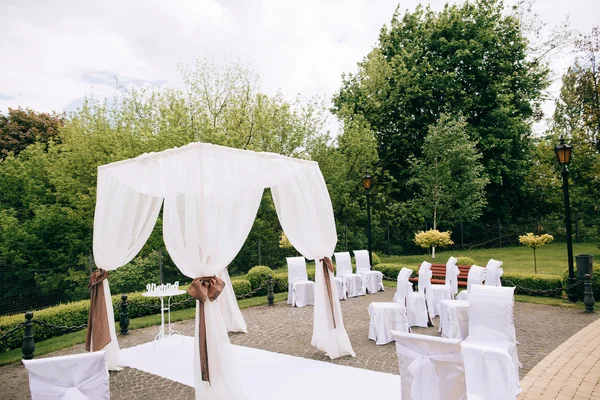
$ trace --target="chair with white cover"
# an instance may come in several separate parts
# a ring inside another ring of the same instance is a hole
[[[338,297],[340,301],[348,299],[347,298],[347,293],[345,281],[342,278],[338,277],[334,277],[334,281],[336,289],[337,289]]]
[[[469,399],[503,400],[516,399],[521,390],[518,370],[520,366],[518,358],[516,334],[514,324],[514,287],[502,287],[478,285],[473,287],[470,296],[470,306],[469,337],[461,343],[461,351],[464,361],[467,392]]]
[[[334,253],[336,264],[336,278],[341,278],[345,286],[348,297],[356,297],[366,294],[362,276],[358,274],[354,274],[352,271],[351,257],[349,252],[341,252],[339,253]]]
[[[486,275],[484,285],[489,286],[502,286],[501,281],[501,277],[503,274],[503,270],[501,267],[503,262],[498,260],[490,259],[486,266]]]
[[[413,334],[393,331],[392,334],[396,342],[396,349],[398,358],[401,381],[401,399],[406,400],[466,400],[466,393],[464,367],[461,355],[461,340],[440,338],[427,335]]]
[[[427,327],[428,318],[427,317],[427,310],[424,299],[422,298],[417,299],[414,295],[413,286],[409,279],[412,273],[412,270],[407,268],[402,268],[397,278],[397,289],[394,298],[394,302],[398,303],[406,307],[409,326]]]
[[[363,277],[363,285],[366,289],[366,293],[375,293],[380,291],[384,291],[383,280],[383,274],[379,271],[371,270],[371,267],[369,259],[369,252],[366,250],[355,250],[354,253],[356,261],[356,272]]]
[[[473,286],[478,285],[482,285],[486,278],[487,269],[476,265],[470,267],[467,280],[467,289],[460,292],[457,297],[458,300],[467,300]]]
[[[431,285],[433,293],[434,303],[434,314],[439,316],[439,305],[442,300],[453,300],[455,295],[458,293],[458,276],[460,271],[457,265],[457,258],[451,256],[448,260],[446,264],[445,280],[444,284],[433,284]]]
[[[110,400],[109,375],[104,351],[94,352],[22,361],[29,373],[29,383],[32,400]]]
[[[428,313],[431,318],[435,318],[433,292],[431,283],[432,273],[431,268],[432,264],[424,260],[419,267],[418,280],[418,292],[413,294],[417,302],[424,302],[426,305]]]
[[[315,282],[308,280],[305,258],[303,257],[290,257],[286,259],[288,267],[288,298],[287,303],[297,307],[303,307],[307,305],[314,305],[314,292]]]
[[[381,345],[386,344],[394,340],[390,331],[410,332],[407,314],[406,307],[396,302],[372,302],[369,306],[368,313],[369,311],[370,321],[368,338],[375,341],[377,345]]]

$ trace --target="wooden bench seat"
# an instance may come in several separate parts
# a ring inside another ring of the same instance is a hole
[[[432,271],[432,275],[431,284],[445,284],[446,264],[432,264],[431,270]],[[458,287],[467,287],[467,282],[470,266],[464,265],[459,265]],[[418,276],[417,276],[409,278],[409,282],[418,283]],[[416,271],[418,275],[418,268]]]

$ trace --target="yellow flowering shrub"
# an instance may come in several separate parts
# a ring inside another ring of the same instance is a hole
[[[528,234],[519,236],[519,242],[530,247],[535,249],[544,246],[544,245],[553,241],[553,236],[549,234],[537,235],[532,234],[534,233],[526,233]]]
[[[415,234],[414,242],[419,246],[425,249],[432,247],[440,247],[449,246],[455,243],[450,239],[451,231],[441,232],[437,230],[431,229],[427,231],[420,231]]]

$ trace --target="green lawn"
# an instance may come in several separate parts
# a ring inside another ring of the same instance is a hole
[[[76,332],[67,334],[36,343],[35,357],[79,344],[84,343],[86,338],[86,330]],[[160,313],[139,318],[131,319],[129,329],[131,330],[160,325],[161,321]],[[0,366],[20,361],[22,356],[21,349],[19,348],[0,353]],[[195,307],[171,312],[171,321],[174,322],[191,319],[195,318]],[[267,304],[266,296],[260,296],[237,301],[241,310],[249,307]],[[275,302],[283,301],[287,299],[287,293],[275,293]],[[116,330],[120,329],[117,322]]]
[[[438,263],[445,263],[450,256],[465,256],[474,259],[477,265],[484,266],[490,258],[503,261],[503,267],[506,272],[534,273],[533,250],[525,246],[515,246],[502,248],[450,251],[437,252],[435,261],[432,261],[430,256],[424,255],[381,257],[381,263],[395,263],[416,266],[425,260]],[[560,275],[567,267],[567,251],[565,243],[552,243],[536,250],[538,273]],[[574,255],[581,254],[591,254],[600,263],[600,251],[596,244],[583,243],[573,245]]]

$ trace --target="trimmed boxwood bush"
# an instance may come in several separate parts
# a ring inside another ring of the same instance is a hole
[[[466,257],[462,256],[457,258],[457,262],[456,265],[465,266],[471,266],[476,264],[475,260],[469,257]]]
[[[374,252],[372,252],[372,259],[373,267],[379,264],[380,264],[381,261],[379,256]]]
[[[511,273],[505,272],[501,278],[503,286],[516,286],[515,293],[535,296],[539,296],[562,297],[562,284],[560,276],[555,275],[537,274],[531,274]],[[557,290],[544,293],[536,292],[538,291],[547,290],[551,290],[553,289],[559,289]],[[533,290],[533,292],[528,291],[527,289]]]
[[[591,278],[592,284],[592,289],[594,294],[594,298],[596,301],[600,301],[600,264],[594,263],[593,267],[592,280]],[[579,299],[583,300],[584,285],[580,283],[580,285],[576,287],[577,294]],[[565,269],[562,276],[562,281],[564,287],[568,286],[568,269]],[[575,271],[576,276],[577,278],[577,271]]]
[[[258,288],[262,285],[265,287],[257,292],[257,295],[263,295],[267,293],[267,287],[266,287],[269,275],[274,275],[272,269],[267,266],[259,266],[252,267],[247,273],[246,278],[251,284],[252,290],[256,290]]]
[[[79,326],[87,323],[89,308],[89,299],[76,302],[63,304],[40,310],[34,311],[34,319],[58,326]],[[140,293],[129,293],[128,298],[128,310],[129,318],[135,318],[160,313],[160,302],[159,298],[145,297]],[[0,317],[0,336],[20,323],[25,321],[24,313]],[[35,343],[63,334],[59,331],[37,324],[34,327]],[[172,298],[171,311],[195,307],[195,301],[185,301],[191,298],[187,293]],[[23,339],[24,327],[20,327],[14,334],[9,337],[0,351],[21,347]],[[241,279],[232,280],[232,286],[236,295],[243,295],[251,292],[251,285],[249,281]],[[115,320],[118,324],[121,301],[121,295],[112,295],[112,300]],[[180,286],[181,290],[186,290],[188,286]]]

